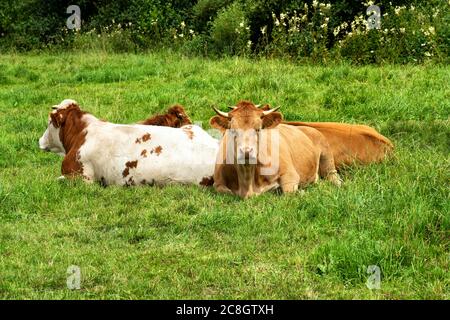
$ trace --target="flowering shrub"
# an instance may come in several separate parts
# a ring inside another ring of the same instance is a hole
[[[243,54],[248,53],[251,46],[249,28],[244,12],[241,6],[237,1],[227,8],[222,10],[212,24],[210,37],[212,46],[212,50],[219,54]]]
[[[79,1],[82,14],[82,26],[80,31],[68,30],[65,24],[67,17],[62,9],[70,1],[50,2],[10,0],[11,6],[0,1],[0,50],[11,49],[27,50],[58,47],[115,51],[132,51],[166,47],[180,49],[184,52],[207,55],[225,55],[261,54],[298,60],[305,59],[317,62],[344,59],[359,64],[384,62],[403,63],[419,63],[431,60],[449,63],[450,33],[450,0],[409,1],[403,0],[350,1],[344,0],[284,0],[140,0],[99,2]],[[380,29],[369,29],[366,11],[370,5],[380,6]]]
[[[408,6],[398,6],[386,7],[386,12],[381,15],[381,28],[369,30],[366,18],[362,15],[356,16],[350,24],[344,22],[333,30],[333,35],[336,40],[336,49],[342,56],[359,63],[378,62],[387,61],[399,63],[416,62],[421,62],[437,56],[441,59],[448,57],[448,47],[445,43],[448,39],[448,27],[445,35],[445,30],[441,30],[438,37],[435,26],[443,27],[445,17],[440,8],[434,6],[428,14],[422,10],[418,10],[414,5]],[[365,5],[371,5],[374,1],[369,1]]]
[[[312,57],[314,60],[327,59],[329,51],[329,42],[328,37],[331,12],[331,4],[320,3],[317,1],[313,1],[310,7],[306,3],[299,11],[295,10],[288,12],[282,13],[278,16],[272,12],[273,23],[272,40],[268,46],[268,51],[278,56],[287,54],[290,58],[303,57]],[[264,28],[261,31],[263,35],[266,33]]]

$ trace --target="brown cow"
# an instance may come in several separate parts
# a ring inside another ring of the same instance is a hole
[[[159,126],[164,126],[178,128],[183,127],[181,126],[192,124],[191,120],[185,111],[183,106],[176,104],[167,110],[166,114],[153,116],[139,123],[139,124]]]
[[[304,127],[296,127],[282,124],[282,115],[274,109],[264,111],[256,107],[251,101],[240,101],[234,110],[227,113],[214,109],[218,115],[210,119],[211,126],[220,130],[223,134],[214,173],[214,186],[218,192],[232,193],[244,198],[259,194],[280,187],[283,192],[295,192],[299,186],[303,187],[318,180],[319,175],[337,185],[341,183],[339,176],[336,172],[333,157],[329,149],[328,142],[320,132],[312,128]]]
[[[335,164],[338,169],[345,165],[349,165],[355,163],[367,164],[381,161],[385,159],[387,155],[391,154],[394,147],[391,141],[379,133],[374,129],[368,126],[342,123],[328,122],[307,122],[283,121],[282,123],[287,125],[311,127],[321,132],[327,139],[334,157]],[[265,110],[270,110],[270,105],[265,105],[260,109]]]

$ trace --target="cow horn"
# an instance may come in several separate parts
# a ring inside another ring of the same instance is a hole
[[[212,105],[213,110],[219,115],[224,117],[229,118],[229,117],[228,113],[224,112],[223,112],[219,110],[213,106]]]
[[[260,108],[261,106],[261,104],[255,105],[257,107],[255,108]]]
[[[279,105],[278,107],[265,111],[263,111],[263,115],[266,116],[271,113],[277,111],[280,107]]]
[[[237,108],[236,106],[228,106],[228,108],[233,110]]]

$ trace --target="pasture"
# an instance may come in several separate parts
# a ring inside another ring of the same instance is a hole
[[[230,58],[215,60],[185,57],[165,51],[143,55],[91,53],[0,55],[0,298],[5,299],[293,299],[450,299],[449,256],[450,205],[449,196],[450,106],[449,67],[436,65],[408,66],[308,66],[277,60]],[[395,156],[384,163],[361,167],[351,167],[342,172],[343,186],[339,189],[324,181],[306,189],[304,194],[283,195],[271,193],[245,200],[198,186],[139,187],[131,188],[87,185],[80,181],[58,181],[62,157],[38,150],[38,140],[46,128],[49,108],[66,98],[74,98],[86,110],[100,118],[119,123],[132,123],[164,110],[174,103],[182,103],[193,121],[202,121],[204,128],[209,128],[208,120],[215,114],[210,107],[214,105],[224,110],[242,99],[279,106],[286,120],[350,122],[371,125],[393,141],[396,147]],[[69,290],[66,285],[67,269],[71,264],[81,268],[81,290]],[[381,289],[369,289],[366,284],[370,264],[381,269]]]

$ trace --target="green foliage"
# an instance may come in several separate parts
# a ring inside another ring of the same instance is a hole
[[[215,53],[220,54],[227,54],[231,55],[236,54],[243,54],[247,52],[251,43],[249,43],[249,30],[244,12],[242,6],[236,2],[226,8],[221,10],[212,24],[211,31],[211,37],[212,47]]]
[[[12,50],[25,51],[36,49],[69,49],[104,48],[109,51],[131,52],[164,48],[181,49],[190,54],[213,55],[262,55],[317,62],[343,59],[357,64],[380,63],[420,63],[428,61],[449,63],[450,33],[450,4],[446,0],[418,1],[368,1],[330,0],[322,3],[316,0],[188,0],[147,0],[79,1],[82,20],[81,37],[66,28],[66,9],[71,1],[14,0],[0,3],[0,51],[5,52]],[[381,7],[381,30],[368,30],[366,23],[368,16],[365,11],[372,2]],[[245,25],[244,31],[238,28],[243,20]],[[100,35],[99,39],[90,33]]]
[[[199,32],[207,32],[211,22],[213,21],[217,14],[220,10],[225,8],[234,1],[232,0],[199,0],[195,5],[192,10],[193,22],[194,28]]]

